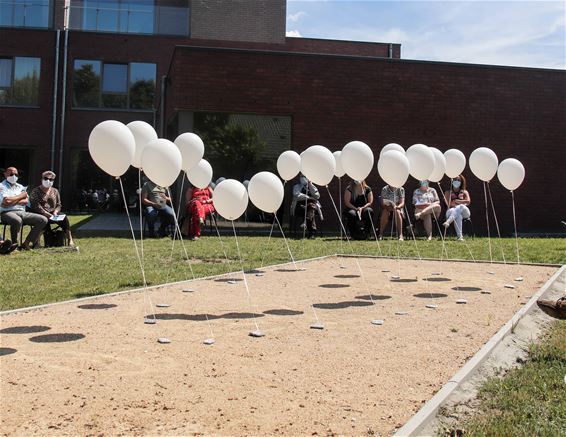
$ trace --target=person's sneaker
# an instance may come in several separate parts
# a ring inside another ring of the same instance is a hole
[[[8,249],[7,254],[9,254],[13,252],[18,249],[18,245],[17,243],[13,243]]]
[[[462,236],[460,237],[459,238],[458,236],[457,241],[465,241],[464,237]]]
[[[0,254],[7,254],[9,249],[11,245],[11,241],[9,240],[5,240],[1,243],[0,244]]]
[[[191,241],[195,241],[199,240],[199,237],[197,236],[193,236],[188,239]]]
[[[566,320],[566,296],[562,297],[555,301],[547,300],[537,300],[537,304],[541,310],[551,317],[556,318],[562,320]]]
[[[399,239],[399,241],[404,241],[404,240],[403,236],[400,236]]]
[[[304,222],[300,224],[299,228],[302,230],[304,230],[306,227],[306,222],[305,224]]]
[[[382,241],[383,240],[383,236],[381,235],[379,235],[378,238],[379,241]]]
[[[427,241],[432,241],[432,236],[428,236],[427,239]]]

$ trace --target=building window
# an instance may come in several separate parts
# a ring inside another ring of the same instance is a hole
[[[147,34],[167,34],[189,36],[189,9],[187,1],[175,1],[176,6],[164,6],[156,5],[154,0],[72,0],[70,6],[68,6],[69,28],[75,30],[103,32]]]
[[[49,28],[51,20],[51,5],[49,0],[0,0],[0,27],[17,27],[40,28]]]
[[[151,63],[132,63],[128,64],[106,63],[94,60],[75,60],[74,64],[73,91],[73,106],[81,108],[103,108],[136,109],[144,110],[153,109],[155,90],[156,65]]]
[[[40,77],[40,58],[24,57],[7,58],[0,58],[0,105],[33,106],[38,106],[38,96]]]

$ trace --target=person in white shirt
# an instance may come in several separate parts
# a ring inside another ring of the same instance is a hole
[[[415,220],[422,220],[427,236],[427,240],[432,240],[432,214],[437,220],[441,213],[441,207],[438,195],[434,188],[429,187],[429,180],[422,180],[419,184],[419,188],[416,189],[413,194],[413,203],[415,207]]]
[[[0,216],[3,223],[10,225],[11,239],[14,242],[18,241],[18,235],[23,225],[31,225],[32,229],[22,245],[22,249],[28,250],[32,247],[39,247],[39,239],[48,221],[47,218],[39,214],[26,212],[26,207],[29,203],[29,197],[25,187],[17,183],[18,177],[18,170],[14,167],[8,167],[4,173],[5,178],[0,184]]]

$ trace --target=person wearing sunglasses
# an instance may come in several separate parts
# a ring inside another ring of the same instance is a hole
[[[48,221],[47,218],[39,214],[25,211],[29,203],[29,197],[25,187],[17,182],[19,175],[17,168],[13,167],[8,167],[4,173],[5,178],[0,184],[0,216],[3,223],[10,225],[11,239],[14,243],[18,241],[18,236],[23,225],[30,225],[32,228],[22,245],[22,249],[27,250],[31,248],[39,247],[39,239]]]
[[[68,218],[66,215],[61,214],[62,205],[59,191],[53,186],[56,176],[55,172],[47,170],[42,173],[42,181],[41,185],[34,188],[30,195],[31,207],[32,211],[42,215],[48,219],[48,223],[58,225],[65,232],[69,246],[74,247],[75,245],[72,235]]]

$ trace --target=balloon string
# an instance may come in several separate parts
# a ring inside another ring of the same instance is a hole
[[[293,256],[286,238],[281,225],[278,219],[277,214],[274,214],[275,220],[277,223],[283,237],[285,243],[292,262],[294,266],[295,270],[298,270],[296,265],[295,260]]]
[[[141,257],[142,265],[144,262],[144,255],[143,232],[143,214],[142,195],[141,188],[142,190],[141,179],[141,168],[138,168],[138,172],[139,198],[139,209],[140,231],[140,239]]]
[[[519,249],[518,237],[517,228],[516,214],[515,205],[514,192],[515,191],[511,190],[512,200],[513,219],[514,225],[514,230],[516,247],[517,259],[517,264],[520,264]]]
[[[506,264],[505,253],[504,255],[503,244],[501,238],[500,228],[499,227],[498,220],[492,196],[489,182],[487,182],[487,186],[488,194],[490,200],[492,211],[494,218],[496,226],[497,234],[498,236],[501,253],[504,264]]]
[[[355,255],[355,253],[352,244],[344,226],[342,218],[340,216],[334,200],[327,185],[326,184],[326,188],[334,209],[338,217],[340,224],[345,236],[352,255]],[[357,257],[353,256],[357,267],[360,274],[361,279],[364,286],[367,290],[367,286],[363,272],[363,271]],[[372,294],[369,291],[369,298],[373,306],[374,303]]]
[[[276,218],[276,214],[274,214],[274,216],[270,230],[267,243],[262,256],[260,267],[260,269],[263,268],[266,255],[270,246],[270,243],[275,224]]]
[[[490,227],[489,220],[488,207],[487,198],[486,187],[486,183],[487,182],[483,181],[484,196],[485,202],[486,222],[487,226],[488,242],[489,251],[490,263],[494,262],[493,261],[492,256],[492,250],[490,234]]]
[[[470,255],[470,256],[474,263],[478,262],[477,261],[473,255],[473,254],[465,238],[463,241]],[[459,232],[462,234],[463,229],[460,228],[456,222],[457,221],[454,221],[454,225],[457,231],[457,233]],[[450,188],[449,193],[453,192],[452,191],[452,183],[453,179],[451,178]],[[445,197],[445,202],[447,205],[448,209],[450,209],[449,203],[448,202]],[[446,238],[447,227],[446,229],[445,227],[444,236]],[[439,186],[440,188],[440,183]]]
[[[185,255],[186,260],[188,264],[191,274],[193,280],[197,279],[196,278],[194,271],[192,267],[192,264],[188,255],[178,222],[177,216],[174,209],[172,207],[173,211],[173,215],[176,232],[175,230],[174,235],[175,235],[177,231],[179,235],[179,239]],[[169,196],[170,199],[171,197],[171,192],[169,187],[167,187],[167,192]]]
[[[246,291],[248,301],[248,305],[251,311],[254,312],[254,308],[252,305],[251,295],[245,273],[242,259],[238,240],[233,220],[231,220],[232,227],[237,249],[238,256],[239,260],[244,283]],[[259,326],[255,318],[255,313],[253,318],[252,316],[252,320],[255,326],[256,330],[260,331],[259,330]]]
[[[143,262],[142,262],[136,241],[135,234],[132,223],[128,208],[128,206],[122,181],[121,177],[118,177],[119,182],[122,194],[122,196],[126,212],[131,233],[135,249],[136,254],[140,268],[143,282],[144,294],[150,306],[150,312],[152,317],[155,322],[156,320],[155,313],[153,309],[154,307],[150,296],[147,288],[147,284]]]
[[[377,235],[374,222],[375,216],[373,216],[368,212],[370,216],[371,222],[371,226],[375,240],[377,244],[380,256],[384,256],[381,250],[381,246]],[[367,205],[368,201],[368,200],[364,190],[363,195]]]
[[[446,259],[450,258],[449,257],[447,250],[445,238],[446,228],[445,229],[443,233],[442,230],[441,231],[439,220],[442,216],[442,209],[439,217],[436,221],[437,227],[442,240],[441,255],[440,259],[443,260],[444,254],[446,255]],[[446,198],[444,194],[444,192],[440,184],[440,181],[438,181],[437,184],[443,200],[448,209],[450,207],[447,203]]]

